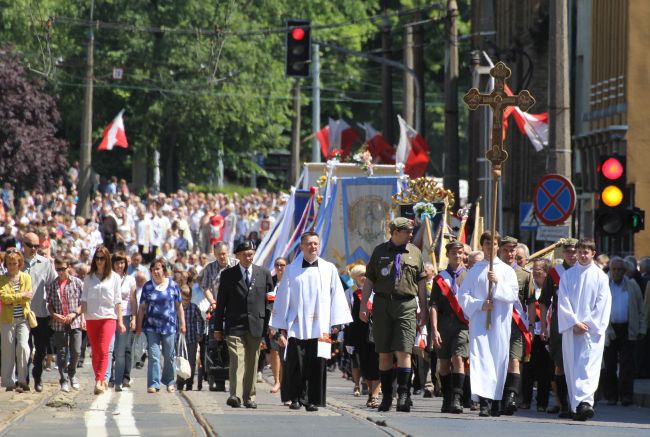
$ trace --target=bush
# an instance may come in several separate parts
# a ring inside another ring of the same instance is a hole
[[[188,183],[186,189],[187,191],[191,192],[220,193],[230,195],[237,193],[242,197],[248,195],[252,193],[253,189],[249,187],[231,184],[227,184],[220,188],[215,185]]]

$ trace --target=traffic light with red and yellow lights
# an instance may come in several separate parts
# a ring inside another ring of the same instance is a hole
[[[286,76],[291,77],[309,77],[310,73],[311,51],[311,37],[310,20],[291,19],[287,21],[286,43],[285,70]]]
[[[634,206],[626,180],[626,157],[614,154],[601,157],[597,168],[598,182],[598,206],[596,212],[596,231],[602,235],[608,235],[612,236],[621,234],[638,232],[644,229],[645,212]]]

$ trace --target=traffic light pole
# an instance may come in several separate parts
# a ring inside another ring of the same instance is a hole
[[[421,87],[415,70],[406,66],[401,63],[378,56],[367,53],[350,50],[333,44],[325,43],[321,41],[318,45],[352,56],[362,57],[384,65],[391,66],[400,69],[413,77],[413,81],[415,88],[416,97],[415,102],[415,130],[420,133],[424,133],[421,130]]]
[[[316,134],[320,129],[320,71],[319,48],[318,44],[314,43],[312,46],[311,56],[312,54],[312,124],[312,130],[314,135],[312,139],[312,155],[311,162],[321,162],[321,156],[319,144]]]
[[[296,78],[294,83],[293,114],[292,128],[291,155],[291,179],[294,184],[296,184],[300,175],[300,135],[301,125],[300,102],[300,92],[301,88],[300,83],[300,79]]]

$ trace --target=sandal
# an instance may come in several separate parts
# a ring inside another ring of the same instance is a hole
[[[377,397],[370,396],[367,401],[366,406],[369,408],[375,409],[379,407],[380,403]]]
[[[360,392],[360,388],[358,385],[354,387],[354,395],[355,397],[359,397],[361,393]]]

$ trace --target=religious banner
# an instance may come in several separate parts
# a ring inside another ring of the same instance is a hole
[[[330,205],[329,220],[323,222],[321,256],[334,263],[340,268],[355,262],[368,262],[373,249],[379,244],[387,240],[387,223],[390,218],[392,203],[392,196],[398,192],[398,176],[389,177],[350,177],[338,178],[333,191]]]

